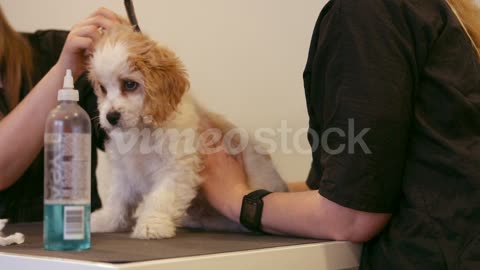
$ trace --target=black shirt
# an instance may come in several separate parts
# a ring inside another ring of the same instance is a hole
[[[313,150],[312,168],[307,183],[313,189],[318,189],[322,196],[343,206],[361,211],[393,214],[390,222],[376,238],[365,244],[360,269],[480,269],[480,60],[471,41],[445,0],[330,0],[322,11],[315,28],[304,76],[305,89],[311,129],[321,136],[335,128],[339,128],[326,137],[327,147],[315,147],[318,141],[313,135],[309,137]],[[368,132],[362,137],[368,149],[348,138],[347,134],[361,134],[366,127]],[[340,149],[345,144],[345,149],[336,154],[331,151]]]
[[[42,150],[19,180],[5,191],[0,192],[0,218],[8,218],[12,222],[20,222],[39,221],[43,220],[43,195],[44,185],[43,177],[44,161],[43,163],[44,154]],[[33,62],[33,66],[32,83],[35,85],[50,69],[57,61],[69,32],[61,31],[39,31],[32,34],[24,34],[24,36],[32,48]],[[97,164],[97,160],[96,147],[103,147],[104,133],[97,128],[99,124],[92,121],[92,177],[91,175],[92,183],[91,206],[93,210],[100,208],[101,204],[97,190],[96,177],[95,173]],[[74,84],[79,91],[80,97],[79,105],[86,110],[93,120],[98,115],[96,99],[92,88],[88,82],[85,75],[83,76]],[[22,85],[20,93],[21,100],[27,95],[31,88],[25,79]]]

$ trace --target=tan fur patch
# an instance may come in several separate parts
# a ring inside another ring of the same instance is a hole
[[[132,72],[138,71],[144,76],[144,87],[145,95],[143,116],[151,116],[153,124],[159,126],[169,118],[175,111],[183,95],[189,88],[188,76],[183,64],[175,54],[167,48],[159,44],[142,33],[134,32],[127,21],[108,30],[98,42],[96,48],[102,48],[108,44],[112,45],[120,43],[127,47],[128,53],[128,64]],[[97,95],[101,92],[100,87],[96,82],[94,75],[89,76],[94,85]]]

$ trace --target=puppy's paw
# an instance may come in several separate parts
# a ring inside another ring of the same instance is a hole
[[[150,218],[140,218],[137,223],[131,235],[132,238],[143,239],[158,239],[171,238],[175,236],[176,232],[176,227],[173,221],[169,218],[163,218],[154,217]]]
[[[118,228],[118,223],[117,225],[113,219],[112,219],[106,210],[102,209],[101,209],[91,214],[90,228],[92,233],[99,233],[116,232]]]

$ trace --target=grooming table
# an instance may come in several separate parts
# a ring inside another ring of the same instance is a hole
[[[5,234],[20,232],[25,234],[26,240],[24,244],[15,246],[0,247],[0,269],[12,269],[25,270],[34,269],[57,270],[137,269],[141,270],[166,269],[182,270],[187,269],[215,269],[242,270],[260,269],[291,270],[354,269],[358,267],[361,245],[344,242],[334,242],[251,234],[238,234],[180,230],[175,238],[160,240],[138,240],[129,238],[128,234],[120,233],[92,234],[92,249],[79,252],[60,252],[43,250],[42,223],[31,223],[29,224],[8,224],[4,230]]]

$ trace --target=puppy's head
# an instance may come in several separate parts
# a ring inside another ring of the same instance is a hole
[[[183,65],[173,52],[157,43],[141,33],[135,32],[128,23],[121,23],[105,32],[96,45],[89,66],[89,78],[93,85],[98,99],[100,125],[108,131],[115,128],[126,129],[144,124],[161,125],[175,110],[183,95],[189,86],[186,72]]]

